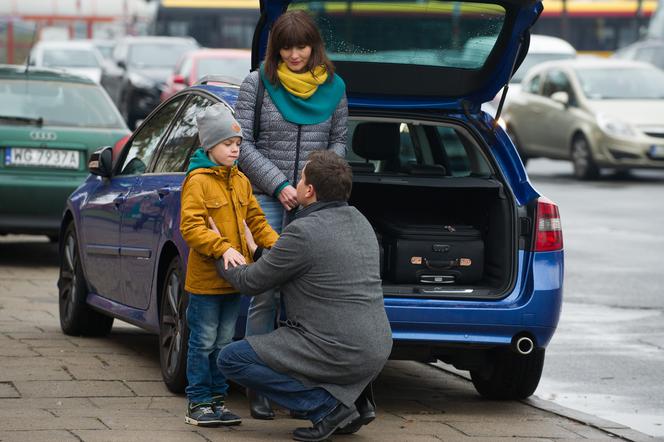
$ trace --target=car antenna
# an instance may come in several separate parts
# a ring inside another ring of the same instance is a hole
[[[27,76],[29,73],[30,59],[32,50],[35,43],[35,41],[39,25],[35,23],[35,29],[34,29],[27,57],[26,58],[25,75]]]

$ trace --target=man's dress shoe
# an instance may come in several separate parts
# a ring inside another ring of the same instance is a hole
[[[293,434],[293,439],[298,441],[313,442],[323,441],[330,437],[339,427],[345,426],[352,422],[359,417],[359,414],[354,406],[350,408],[340,403],[327,415],[312,427],[308,428],[297,428]]]
[[[274,419],[275,415],[267,398],[264,396],[248,388],[247,394],[250,404],[250,413],[253,418],[258,419],[265,420],[269,420]]]

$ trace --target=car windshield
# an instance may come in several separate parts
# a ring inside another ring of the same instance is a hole
[[[44,125],[105,128],[124,128],[125,126],[118,111],[108,97],[99,86],[92,84],[84,84],[60,81],[29,80],[21,79],[14,80],[0,79],[0,115],[21,119],[42,120]]]
[[[548,61],[567,59],[575,58],[575,54],[565,53],[529,53],[511,79],[509,83],[517,84],[521,82],[529,69],[541,63]]]
[[[146,43],[142,44],[135,44],[131,46],[128,60],[130,65],[139,68],[148,68],[152,67],[159,68],[173,68],[176,64],[182,54],[194,48],[188,44],[160,43]]]
[[[91,68],[96,68],[100,67],[99,61],[92,51],[83,49],[46,49],[43,54],[43,65],[49,67],[68,67]]]
[[[245,58],[232,58],[228,59],[212,58],[203,58],[198,61],[197,72],[197,76],[201,78],[207,75],[214,74],[221,74],[226,75],[240,79],[243,79],[248,73],[250,69],[250,57]]]
[[[101,53],[104,58],[108,59],[112,59],[113,49],[114,51],[114,46],[111,44],[95,44],[96,49]]]
[[[461,2],[434,0],[423,2],[419,0],[390,1],[378,0],[355,2],[322,2],[314,0],[296,0],[291,2],[289,9],[304,9],[312,12],[319,27],[331,58],[335,61],[359,61],[373,63],[390,63],[472,69],[480,69],[489,56],[503,27],[506,12],[503,6],[489,3]]]
[[[587,98],[592,100],[611,99],[664,99],[664,73],[654,68],[629,67],[617,69],[599,68],[577,68],[576,73],[581,85],[583,92]]]

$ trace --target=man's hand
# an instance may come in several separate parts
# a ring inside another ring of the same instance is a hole
[[[257,248],[257,245],[249,228],[245,221],[243,221],[245,238],[250,251],[252,255],[254,254]]]
[[[224,260],[224,270],[228,270],[229,263],[233,267],[240,265],[246,265],[246,261],[243,255],[233,248],[231,247],[222,255]]]
[[[298,207],[299,204],[297,200],[297,193],[295,188],[291,185],[287,185],[287,186],[283,188],[278,197],[279,200],[286,210],[289,211]]]

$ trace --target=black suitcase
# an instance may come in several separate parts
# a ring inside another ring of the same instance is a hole
[[[397,283],[438,284],[470,284],[479,281],[483,275],[484,245],[479,229],[465,225],[420,224],[389,220],[379,220],[376,225],[382,234],[385,251],[385,279]]]

